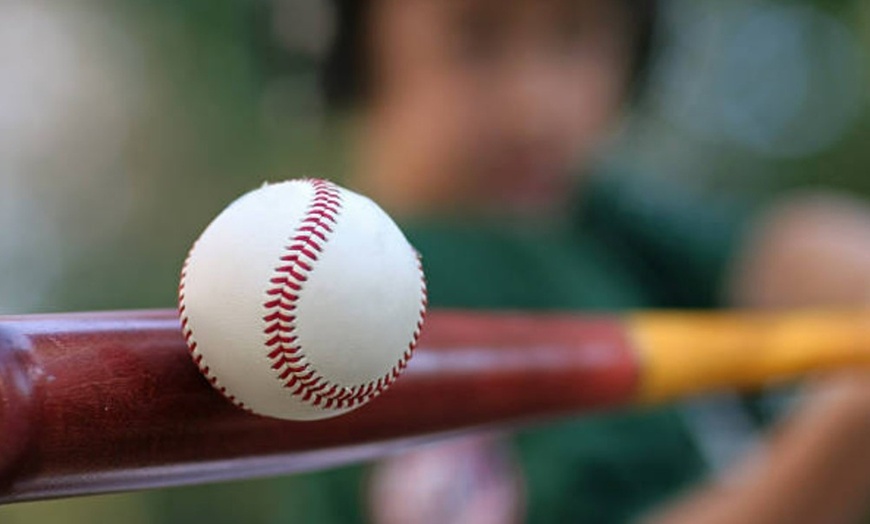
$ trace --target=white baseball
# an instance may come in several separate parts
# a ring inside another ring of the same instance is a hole
[[[361,406],[385,390],[406,367],[420,331],[426,303],[426,290],[418,255],[389,216],[367,198],[323,180],[295,180],[262,187],[243,196],[222,212],[205,230],[192,248],[182,273],[179,300],[182,329],[195,362],[216,389],[235,404],[256,413],[284,419],[309,420],[336,416]]]

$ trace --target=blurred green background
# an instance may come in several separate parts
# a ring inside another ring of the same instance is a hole
[[[174,305],[178,271],[190,243],[213,216],[239,194],[269,180],[316,175],[340,179],[343,166],[343,121],[327,113],[318,85],[318,67],[331,36],[330,4],[313,0],[0,0],[0,313],[164,307]],[[647,91],[603,162],[691,185],[712,196],[769,193],[796,186],[821,185],[870,196],[870,115],[867,110],[870,39],[870,3],[862,0],[821,2],[741,0],[674,0],[666,3],[657,67]],[[0,522],[164,522],[167,513],[216,522],[313,522],[324,516],[307,512],[319,495],[301,476],[275,481],[255,481],[220,487],[186,488],[173,493],[101,497],[0,507]],[[209,500],[231,494],[237,503],[217,516],[209,512]],[[341,507],[330,516],[341,521]]]

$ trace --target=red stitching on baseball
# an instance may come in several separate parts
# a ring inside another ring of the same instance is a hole
[[[270,282],[275,286],[266,292],[269,297],[279,297],[265,302],[264,306],[269,313],[262,318],[267,323],[263,333],[270,337],[265,344],[269,350],[268,356],[280,380],[284,381],[284,387],[292,390],[292,394],[313,405],[339,409],[354,407],[379,395],[391,385],[406,367],[419,338],[427,303],[426,281],[421,276],[421,289],[422,297],[418,321],[408,348],[396,364],[383,376],[374,381],[351,388],[334,385],[318,374],[307,361],[294,333],[296,317],[289,313],[295,310],[303,284],[314,267],[302,258],[316,262],[336,224],[343,206],[340,189],[326,180],[311,179],[305,181],[313,186],[314,195],[300,226],[290,238],[291,244],[285,248],[287,253],[280,257],[280,261],[290,263],[275,268],[275,275]],[[418,267],[422,276],[422,264],[418,255]]]
[[[239,400],[233,395],[228,394],[226,388],[220,385],[217,378],[210,373],[210,368],[204,362],[203,356],[198,350],[198,346],[189,323],[189,319],[185,302],[185,290],[187,274],[190,258],[193,248],[192,248],[182,267],[178,295],[179,304],[178,309],[182,333],[194,363],[212,386],[223,396],[229,401],[238,407],[252,414],[253,410]]]
[[[383,376],[368,383],[352,387],[345,387],[333,384],[318,374],[306,360],[295,333],[295,312],[302,288],[314,266],[309,262],[316,262],[332,232],[342,208],[340,189],[330,182],[321,180],[305,180],[314,187],[314,196],[300,227],[297,228],[285,255],[279,260],[290,264],[275,268],[276,276],[269,281],[275,286],[265,292],[272,298],[263,305],[270,313],[262,318],[267,323],[263,333],[271,336],[266,343],[269,358],[280,379],[292,394],[313,405],[331,409],[351,408],[378,396],[392,384],[406,367],[419,338],[427,303],[426,281],[421,277],[421,302],[418,322],[407,349],[397,363]],[[228,392],[211,372],[198,348],[187,314],[184,294],[190,253],[183,265],[179,287],[179,313],[181,329],[194,363],[217,391],[235,405],[249,412],[253,412],[249,407]],[[418,257],[418,266],[422,277],[422,265]]]
[[[323,241],[326,241],[326,236],[322,233],[316,230],[316,228],[308,226],[303,226],[297,229],[300,232],[307,233],[313,236],[317,237]],[[307,237],[300,236],[298,237],[294,237],[294,240],[300,240]],[[315,249],[320,249],[320,247],[315,244]],[[310,237],[308,237],[310,241]]]

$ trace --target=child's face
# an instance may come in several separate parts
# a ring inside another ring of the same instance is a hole
[[[374,0],[370,27],[373,74],[370,104],[367,108],[369,141],[383,155],[392,156],[391,165],[401,166],[403,194],[419,201],[414,204],[430,210],[474,206],[537,210],[564,200],[572,168],[588,160],[613,124],[625,96],[631,59],[631,21],[623,2],[612,0]]]

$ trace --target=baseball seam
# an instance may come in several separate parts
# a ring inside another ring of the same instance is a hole
[[[211,385],[224,397],[238,407],[248,412],[253,413],[252,409],[237,399],[234,395],[230,394],[226,388],[220,384],[218,378],[212,374],[210,368],[204,360],[203,356],[198,349],[198,344],[190,326],[185,299],[185,291],[188,268],[191,256],[196,245],[195,243],[189,253],[182,267],[181,275],[178,293],[179,307],[179,315],[182,333],[190,354],[194,362]]]
[[[291,393],[309,404],[326,409],[351,408],[371,400],[389,387],[407,366],[419,338],[427,303],[426,285],[419,256],[418,265],[421,275],[421,304],[418,319],[408,347],[394,366],[384,375],[375,380],[352,387],[335,384],[319,374],[309,362],[297,334],[296,311],[303,288],[320,255],[329,241],[342,210],[341,188],[325,180],[307,179],[303,181],[312,185],[314,194],[301,224],[294,233],[270,281],[272,287],[267,290],[268,300],[263,304],[268,313],[262,318],[266,324],[264,331],[271,366],[285,387],[291,389]]]

